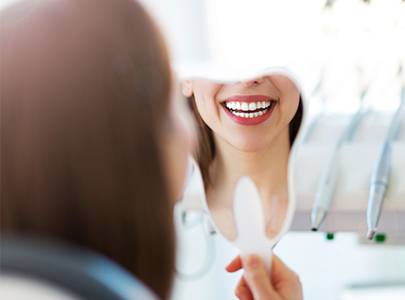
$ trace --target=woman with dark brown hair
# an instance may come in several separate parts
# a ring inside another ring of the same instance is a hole
[[[167,51],[162,37],[142,7],[133,0],[44,0],[19,2],[1,12],[0,40],[1,68],[1,233],[55,239],[86,247],[106,255],[124,266],[149,286],[163,299],[168,298],[172,282],[175,254],[172,212],[174,202],[181,194],[190,142],[181,117],[183,113],[175,113],[178,104],[173,97],[172,78]],[[176,165],[169,165],[166,161],[175,161]]]
[[[290,150],[300,127],[302,118],[302,103],[298,86],[288,75],[278,72],[266,73],[249,80],[230,82],[222,82],[199,78],[184,81],[182,89],[185,96],[189,97],[191,107],[198,125],[199,137],[199,146],[196,156],[203,177],[206,193],[207,203],[215,223],[219,229],[227,238],[232,240],[236,238],[236,229],[234,223],[232,211],[232,201],[236,183],[243,176],[250,176],[257,186],[262,200],[262,205],[265,212],[268,236],[274,236],[279,232],[287,213],[288,203],[288,165]]]
[[[196,77],[182,81],[182,94],[187,97],[197,123],[199,143],[195,156],[201,171],[204,183],[205,193],[209,214],[214,225],[227,240],[233,241],[239,238],[235,222],[233,199],[237,182],[242,176],[249,176],[257,186],[264,212],[267,237],[271,239],[276,237],[291,220],[291,203],[288,197],[288,165],[291,147],[296,138],[302,121],[303,105],[298,85],[285,70],[270,70],[251,79],[239,81],[222,81]],[[287,288],[276,285],[278,279],[275,270],[282,265],[277,257],[273,257],[272,286],[265,280],[255,282],[255,276],[265,278],[266,271],[262,268],[250,269],[249,259],[243,263],[245,274],[237,285],[235,292],[240,299],[302,299],[302,292],[298,277],[292,272],[282,272],[289,278]],[[227,271],[234,272],[243,265],[239,257],[229,265]],[[257,266],[253,259],[252,265]],[[217,239],[218,243],[223,239]]]

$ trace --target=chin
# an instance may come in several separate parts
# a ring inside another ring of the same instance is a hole
[[[263,139],[263,137],[252,136],[248,137],[241,137],[237,139],[231,139],[227,142],[237,149],[241,151],[248,152],[258,152],[266,148],[270,145],[271,141],[271,139]]]

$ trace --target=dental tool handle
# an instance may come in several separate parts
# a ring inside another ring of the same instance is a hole
[[[339,157],[337,148],[335,149],[323,174],[322,175],[318,185],[313,208],[311,212],[311,225],[313,231],[317,231],[324,221],[330,207],[335,190],[338,174],[338,167],[337,163]]]
[[[400,104],[393,117],[389,126],[387,135],[386,136],[385,143],[388,143],[394,141],[397,137],[398,136],[402,121],[402,112],[405,106],[404,104],[405,102],[405,91],[402,93],[404,94]]]
[[[369,196],[369,204],[367,208],[367,226],[368,230],[367,235],[368,239],[372,240],[377,230],[382,210],[382,208],[387,189],[387,185],[382,183],[374,184],[370,187]]]
[[[377,229],[380,217],[388,186],[390,176],[391,168],[391,151],[392,151],[390,142],[385,142],[382,147],[380,152],[379,159],[374,170],[371,178],[367,211],[367,216],[368,238],[372,239]]]
[[[364,108],[360,107],[359,111],[356,112],[350,121],[349,125],[346,128],[338,141],[337,148],[340,148],[344,143],[352,141],[355,133],[367,111],[366,111],[362,109]]]
[[[315,203],[311,212],[311,222],[312,230],[316,232],[323,223],[328,213],[333,196],[335,187],[331,185],[326,185],[321,189],[323,190],[318,191],[315,198]]]
[[[382,183],[386,185],[388,184],[390,174],[391,164],[392,148],[391,143],[384,143],[380,151],[380,154],[378,162],[373,172],[373,174],[371,178],[371,183],[374,184]]]
[[[344,131],[339,138],[327,165],[320,179],[315,197],[314,205],[311,214],[311,225],[313,231],[317,231],[322,224],[328,212],[335,191],[338,174],[338,167],[339,151],[343,144],[347,142],[351,142],[357,129],[359,126],[363,117],[368,113],[361,106],[357,112],[352,118]]]

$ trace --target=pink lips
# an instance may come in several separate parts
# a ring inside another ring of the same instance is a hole
[[[257,125],[267,120],[271,116],[275,103],[272,103],[270,107],[263,115],[251,118],[246,118],[238,116],[234,114],[228,109],[223,104],[223,108],[227,115],[235,122],[242,125]],[[246,103],[255,102],[269,101],[271,100],[268,96],[262,95],[241,95],[239,96],[233,96],[225,100],[225,102],[248,102]]]

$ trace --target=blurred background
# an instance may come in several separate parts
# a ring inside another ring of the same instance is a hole
[[[357,109],[361,90],[369,85],[368,101],[375,110],[392,111],[398,105],[401,80],[398,75],[399,66],[405,63],[405,1],[397,0],[313,0],[309,1],[289,0],[142,0],[161,27],[169,44],[174,65],[188,65],[218,62],[224,65],[235,64],[253,66],[262,69],[272,66],[288,66],[297,76],[308,102],[316,106],[320,97],[326,97],[326,109],[335,112],[350,112]],[[300,232],[289,232],[278,245],[275,251],[301,277],[305,299],[317,300],[334,299],[344,300],[353,299],[405,299],[405,245],[383,244],[366,245],[359,243],[359,235],[352,233],[336,233],[333,239],[327,239],[324,233]],[[182,274],[177,277],[173,296],[173,300],[233,299],[233,290],[240,274],[226,274],[224,267],[237,252],[217,235],[207,236],[207,229],[198,219],[193,226],[186,228],[178,222],[179,254],[178,268]],[[8,5],[13,0],[0,0],[0,9]]]
[[[220,1],[208,0],[193,1],[181,0],[162,1],[154,0],[143,0],[160,24],[170,44],[174,61],[183,65],[207,62],[212,62],[230,66],[235,65],[263,68],[271,66],[287,66],[297,75],[307,96],[313,91],[321,77],[323,77],[323,92],[328,94],[328,104],[331,109],[345,111],[352,110],[350,103],[357,102],[360,88],[372,81],[373,87],[369,95],[380,109],[391,110],[396,104],[395,80],[399,64],[405,60],[405,2],[400,0],[327,0],[300,1],[294,0],[279,1],[275,0],[224,0]]]

